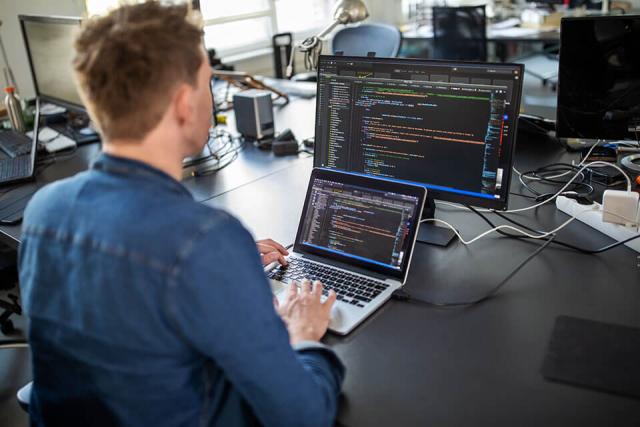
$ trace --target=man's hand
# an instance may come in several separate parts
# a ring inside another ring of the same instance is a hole
[[[260,254],[263,266],[266,266],[272,263],[278,261],[281,265],[285,265],[288,263],[284,257],[289,254],[285,247],[271,239],[263,239],[256,242],[257,247]]]
[[[321,302],[322,291],[323,287],[321,283],[317,281],[312,284],[309,280],[304,280],[301,285],[299,291],[296,282],[291,283],[285,302],[277,307],[278,312],[287,326],[289,332],[291,345],[308,340],[315,341],[319,341],[326,332],[329,324],[331,309],[336,300],[336,294],[332,289],[324,303]]]

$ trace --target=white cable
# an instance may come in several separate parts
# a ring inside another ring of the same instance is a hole
[[[594,161],[582,166],[570,180],[557,192],[551,197],[537,204],[523,208],[504,211],[501,213],[512,213],[521,212],[529,210],[534,209],[547,203],[553,200],[563,193],[571,184],[582,172],[584,170],[589,167],[612,167],[618,170],[625,178],[627,182],[627,191],[630,192],[632,187],[631,179],[629,177],[620,167],[614,164],[601,161]]]
[[[590,167],[612,167],[618,170],[625,178],[627,182],[627,192],[631,191],[632,185],[631,180],[627,174],[618,166],[614,164],[602,161],[595,161],[582,166],[564,186],[551,197],[541,202],[534,205],[522,208],[503,211],[500,213],[514,213],[527,211],[541,206],[555,199],[564,193],[564,192],[579,175],[586,169]],[[466,208],[453,203],[445,202],[437,202],[439,203],[462,209],[466,209]],[[488,209],[476,209],[479,211],[484,213],[489,212],[493,212],[496,210]]]
[[[461,235],[455,227],[446,221],[434,218],[429,218],[421,220],[420,222],[434,222],[442,224],[453,231],[461,242],[465,245],[469,245],[490,234],[499,230],[508,229],[534,239],[543,239],[552,234],[556,233],[564,228],[580,216],[586,213],[594,211],[590,208],[577,213],[571,217],[559,226],[552,230],[539,234],[534,235],[510,225],[499,225],[484,232],[468,241],[464,240]],[[635,222],[637,219],[630,219],[613,212],[602,211],[630,222]],[[450,204],[447,202],[440,202],[443,203]]]

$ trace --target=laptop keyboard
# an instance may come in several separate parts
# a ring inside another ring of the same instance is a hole
[[[30,175],[31,156],[26,155],[14,158],[0,159],[0,182],[11,179],[18,178],[26,177]]]
[[[0,149],[8,155],[12,157],[16,157],[30,153],[32,144],[31,139],[22,134],[11,131],[0,131]]]
[[[291,258],[287,266],[279,266],[268,272],[268,278],[279,281],[294,280],[299,282],[305,279],[322,282],[324,288],[322,293],[326,296],[329,290],[333,289],[337,295],[337,300],[359,307],[363,307],[370,302],[389,286],[383,282],[377,281],[336,269],[326,265],[318,264],[296,258]]]

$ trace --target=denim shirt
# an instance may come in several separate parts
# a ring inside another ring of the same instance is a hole
[[[102,154],[90,170],[45,187],[34,196],[24,215],[23,238],[19,254],[20,282],[24,308],[29,318],[29,341],[31,346],[34,384],[30,408],[32,425],[204,426],[211,425],[326,426],[334,422],[344,369],[334,352],[318,343],[292,348],[285,325],[274,310],[272,295],[252,236],[238,221],[225,212],[199,204],[177,180],[143,163]]]

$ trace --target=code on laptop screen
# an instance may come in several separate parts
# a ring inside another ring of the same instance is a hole
[[[312,186],[305,217],[303,220],[300,244],[310,247],[394,269],[400,270],[405,256],[410,248],[410,230],[417,225],[412,223],[416,211],[419,207],[420,200],[413,196],[377,190],[321,179],[315,179]]]

